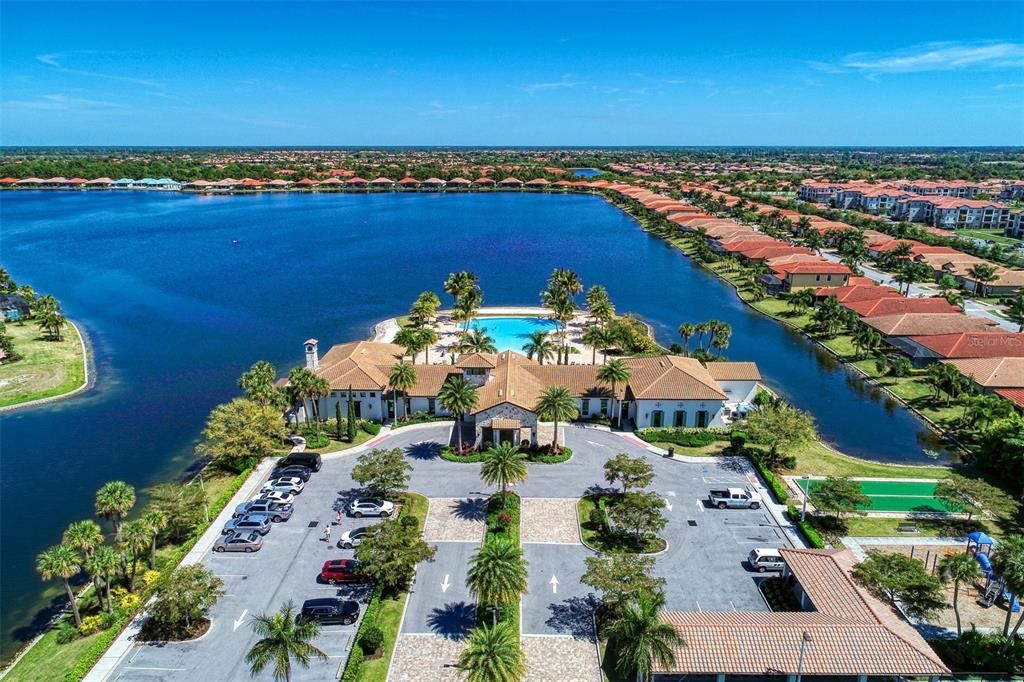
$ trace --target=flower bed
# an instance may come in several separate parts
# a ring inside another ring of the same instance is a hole
[[[550,446],[542,446],[540,449],[519,450],[527,456],[527,461],[531,463],[556,464],[568,461],[573,455],[571,448],[561,447],[557,454],[550,454]],[[480,450],[467,446],[460,452],[457,448],[447,447],[441,447],[441,458],[447,461],[459,463],[480,463],[488,457],[489,450]]]
[[[646,442],[656,442],[671,443],[683,447],[691,447],[695,448],[704,447],[716,441],[730,441],[730,430],[716,429],[693,429],[689,428],[667,429],[646,428],[636,431],[636,435]]]

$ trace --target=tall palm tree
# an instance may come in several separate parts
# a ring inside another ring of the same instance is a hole
[[[466,648],[460,655],[456,666],[465,673],[467,682],[516,682],[524,677],[527,671],[524,652],[521,646],[519,635],[509,624],[504,623],[491,627],[484,625],[473,629],[468,635]]]
[[[486,332],[480,329],[471,329],[465,333],[459,345],[461,353],[496,353],[497,349],[495,345],[493,337],[489,336]]]
[[[470,324],[475,317],[478,310],[482,305],[483,301],[483,292],[478,288],[474,288],[463,292],[453,309],[453,316],[456,320],[464,322],[463,332],[468,331]]]
[[[151,540],[150,551],[148,562],[149,568],[153,569],[155,565],[158,537],[160,532],[166,528],[169,523],[170,519],[167,513],[158,509],[147,509],[142,516],[142,520],[149,531]]]
[[[510,443],[500,443],[491,451],[481,464],[480,475],[483,482],[489,485],[499,485],[503,494],[503,507],[505,503],[509,485],[525,481],[528,475],[527,455],[520,452],[518,447]]]
[[[62,536],[62,544],[68,545],[80,552],[84,560],[88,558],[96,548],[103,544],[104,538],[101,527],[94,520],[88,519],[70,524]]]
[[[136,499],[134,487],[123,481],[112,481],[103,485],[96,494],[95,501],[95,511],[100,518],[110,519],[113,525],[115,533],[114,542],[120,542],[122,534],[122,527],[124,518],[134,506]]]
[[[418,334],[418,330],[410,327],[404,327],[396,333],[393,343],[404,347],[406,354],[414,361],[416,356],[421,349],[422,337]]]
[[[451,273],[443,284],[443,288],[445,292],[452,296],[456,304],[467,291],[478,286],[479,278],[473,273],[469,271],[461,271],[457,273]]]
[[[684,355],[688,357],[689,355],[689,349],[688,345],[690,340],[697,332],[697,325],[693,323],[681,323],[678,329],[678,334],[683,340],[683,345]]]
[[[975,291],[979,295],[983,297],[987,295],[988,283],[998,280],[997,267],[988,263],[978,263],[968,268],[968,273],[976,283]]]
[[[303,403],[303,407],[306,423],[310,423],[310,411],[306,411],[304,407],[305,400],[310,397],[312,389],[312,382],[316,375],[305,367],[295,367],[290,370],[288,377],[288,389],[293,402],[299,403]]]
[[[589,325],[583,332],[581,340],[585,345],[589,345],[592,349],[592,364],[596,364],[596,354],[599,347],[608,347],[605,345],[608,337],[607,331],[604,327],[593,325]]]
[[[438,342],[438,335],[433,328],[424,326],[415,331],[419,346],[425,353],[424,363],[429,365],[429,352],[431,347]]]
[[[972,582],[981,576],[980,568],[974,556],[970,554],[962,553],[949,555],[942,558],[939,563],[939,572],[945,582],[953,581],[954,589],[952,604],[956,620],[958,638],[962,635],[961,619],[958,602],[960,582]]]
[[[463,376],[453,375],[446,379],[439,392],[439,398],[442,406],[457,418],[457,437],[460,452],[462,448],[462,421],[465,414],[475,408],[479,401],[477,388],[468,382]]]
[[[558,429],[560,421],[568,421],[576,418],[579,414],[575,399],[567,388],[558,385],[548,387],[541,392],[535,407],[535,411],[539,420],[554,421],[554,431],[552,443],[552,452],[557,453],[559,449],[558,442]]]
[[[44,580],[50,580],[56,577],[61,579],[71,606],[76,627],[81,625],[81,618],[76,598],[68,580],[80,572],[82,560],[77,551],[70,546],[62,544],[50,547],[38,555],[36,559],[36,570]]]
[[[250,667],[250,672],[254,676],[272,663],[274,679],[280,682],[291,682],[293,659],[304,668],[308,668],[312,657],[325,662],[329,660],[327,654],[311,643],[320,634],[320,624],[313,620],[301,620],[297,622],[294,603],[288,600],[275,614],[259,614],[251,619],[250,626],[254,634],[261,637],[247,653],[245,659]]]
[[[519,599],[521,595],[527,591],[527,564],[520,546],[508,538],[496,537],[479,547],[476,554],[471,558],[467,578],[467,586],[474,599],[479,603],[488,604],[492,610],[492,623],[496,625],[498,613],[502,605]]]
[[[665,601],[662,594],[641,593],[637,598],[626,603],[625,608],[608,627],[609,650],[614,652],[614,665],[616,672],[625,679],[633,679],[649,682],[652,678],[653,665],[655,661],[663,668],[672,668],[675,664],[674,647],[683,645],[684,641],[671,625],[660,619],[659,615]]]
[[[309,396],[314,414],[317,438],[319,442],[321,425],[320,406],[321,399],[331,394],[331,388],[329,382],[323,377],[314,375],[310,378],[308,386]]]
[[[105,544],[96,548],[85,562],[85,568],[94,579],[103,578],[108,612],[113,612],[113,606],[111,596],[111,589],[112,577],[117,569],[120,560],[117,551]],[[98,598],[102,607],[101,593],[97,584],[96,589]]]
[[[553,358],[556,353],[556,347],[548,332],[541,330],[537,330],[529,334],[529,339],[522,349],[526,354],[529,359],[535,359],[543,366],[544,361]]]
[[[1011,320],[1019,325],[1018,329],[1018,333],[1024,332],[1024,291],[1019,291],[1011,300],[1006,309]]]
[[[398,408],[397,395],[399,389],[404,393],[415,386],[417,382],[417,376],[416,371],[413,365],[403,361],[393,365],[389,373],[389,384],[391,385],[393,394],[393,401],[395,405],[395,417],[397,421],[399,412]],[[408,410],[406,409],[406,417],[408,417]]]
[[[629,380],[631,373],[629,366],[621,359],[617,358],[608,362],[597,370],[597,377],[600,381],[610,384],[611,390],[613,410],[615,413],[614,406],[617,401],[616,396],[616,388],[618,384],[624,384]],[[618,411],[618,425],[621,429],[621,404]]]
[[[134,590],[134,583],[139,560],[144,552],[149,549],[152,541],[152,535],[149,527],[143,519],[135,519],[124,523],[122,540],[120,544],[124,551],[131,554],[131,573],[127,576],[129,588]]]

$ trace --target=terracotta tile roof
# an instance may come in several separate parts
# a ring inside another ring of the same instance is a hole
[[[709,374],[717,381],[724,381],[733,380],[740,381],[753,380],[760,381],[762,377],[756,363],[752,362],[710,362],[705,365]]]
[[[996,389],[996,393],[1006,399],[1014,403],[1017,408],[1024,409],[1024,389]]]
[[[1008,357],[1024,357],[1024,334],[1002,331],[974,331],[911,337],[913,341],[944,358],[985,358]]]
[[[495,355],[478,353],[470,353],[461,355],[456,364],[458,367],[479,368],[493,368],[497,365]]]
[[[925,298],[885,297],[880,299],[844,303],[845,307],[856,312],[861,317],[874,317],[902,313],[961,313],[961,309],[948,303],[944,298]]]
[[[416,385],[405,392],[408,397],[434,397],[438,396],[440,389],[449,376],[462,374],[462,369],[452,365],[415,365],[417,381]],[[390,366],[381,366],[381,370],[386,376],[390,370]],[[390,385],[385,389],[390,391]]]
[[[804,669],[805,674],[836,675],[927,675],[948,673],[948,669],[915,629],[890,609],[855,585],[848,571],[856,560],[848,550],[810,550],[782,548],[781,553],[792,573],[816,610],[787,613],[755,612],[665,612],[660,616],[681,634],[686,643],[675,648],[676,665],[669,671],[655,664],[655,672],[685,674],[727,674],[772,675],[795,672],[799,664],[802,638],[805,632],[812,638],[805,648]]]
[[[864,323],[876,329],[884,336],[921,336],[942,335],[959,332],[991,330],[992,322],[967,316],[960,313],[902,313],[900,314],[884,315],[863,319]]]
[[[517,419],[505,418],[493,418],[487,423],[481,424],[484,426],[489,426],[495,429],[517,429],[521,427],[521,421]]]
[[[903,297],[900,293],[890,287],[873,285],[850,285],[834,288],[823,288],[816,291],[816,296],[836,296],[840,303],[849,303],[860,301],[875,300],[880,298]]]
[[[419,184],[419,181],[412,177],[404,177],[397,182],[397,184],[404,185],[415,185]]]
[[[405,349],[399,345],[362,341],[333,346],[320,360],[316,374],[326,379],[333,390],[345,390],[351,385],[354,390],[381,390],[386,386],[388,373],[380,367],[389,367],[399,360]]]
[[[565,387],[576,397],[611,397],[611,387],[597,380],[598,365],[541,365],[529,367],[528,371],[546,385],[559,385]],[[621,384],[616,384],[616,397],[622,398],[626,387]]]
[[[627,393],[634,399],[654,399],[675,400],[684,399],[707,400],[723,400],[728,399],[704,365],[695,359],[676,356],[657,356],[642,358],[626,358],[625,361],[631,370]]]
[[[995,358],[960,358],[943,360],[944,363],[953,365],[964,375],[972,378],[978,385],[990,388],[1024,389],[1024,357],[997,357]]]
[[[505,351],[497,356],[497,365],[491,372],[490,379],[478,389],[479,401],[477,412],[506,402],[533,411],[538,398],[547,385],[530,372],[520,371],[526,365],[537,364],[523,355],[510,351]]]

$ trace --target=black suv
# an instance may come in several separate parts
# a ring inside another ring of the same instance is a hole
[[[322,464],[322,459],[319,453],[301,452],[296,453],[291,453],[282,460],[278,466],[282,468],[292,466],[303,466],[308,468],[315,472],[320,471]]]
[[[297,620],[312,620],[324,624],[335,624],[350,625],[358,621],[360,608],[358,602],[351,600],[346,600],[335,598],[318,598],[307,600],[303,603],[302,610],[297,616]]]
[[[271,475],[270,478],[274,479],[286,477],[294,477],[298,478],[304,482],[308,482],[311,477],[312,472],[308,467],[299,465],[291,465],[276,468]]]

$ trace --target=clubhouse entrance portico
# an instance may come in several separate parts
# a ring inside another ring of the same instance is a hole
[[[521,444],[523,440],[529,441],[531,436],[529,427],[524,427],[521,420],[517,419],[496,417],[481,425],[482,441],[497,444],[504,443]]]

